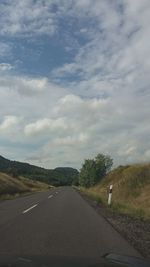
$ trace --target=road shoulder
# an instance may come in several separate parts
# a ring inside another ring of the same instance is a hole
[[[114,228],[116,230],[141,254],[144,258],[150,258],[150,223],[146,221],[143,221],[138,219],[134,219],[126,215],[122,214],[118,214],[106,208],[103,204],[99,204],[84,193],[78,190],[79,194],[87,201],[89,205],[93,207],[97,212],[99,214],[105,218]]]

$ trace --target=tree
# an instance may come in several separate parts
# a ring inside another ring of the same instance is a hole
[[[96,180],[96,166],[95,161],[91,159],[87,159],[82,166],[79,177],[79,183],[80,185],[85,187],[89,187],[95,184]]]
[[[95,158],[96,167],[98,180],[99,180],[107,174],[110,170],[113,164],[113,160],[110,156],[101,154],[98,154]]]
[[[110,156],[101,154],[99,154],[94,158],[96,159],[91,159],[85,160],[85,161],[80,171],[79,179],[79,183],[81,186],[88,187],[92,186],[98,183],[107,173],[111,168],[113,164],[113,160]]]

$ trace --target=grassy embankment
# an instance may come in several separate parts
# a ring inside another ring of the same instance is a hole
[[[29,179],[22,177],[14,178],[4,173],[1,173],[0,171],[0,200],[5,199],[9,199],[22,195],[34,192],[47,190],[49,187],[49,185],[37,181],[33,181]]]
[[[88,195],[99,203],[103,203],[107,205],[107,200],[108,196],[107,191],[110,184],[113,184],[113,189],[112,202],[111,209],[115,212],[127,214],[133,217],[143,219],[150,219],[150,164],[135,164],[137,165],[126,166],[122,166],[117,168],[112,171],[97,185],[93,187],[88,189],[80,188],[80,190]]]

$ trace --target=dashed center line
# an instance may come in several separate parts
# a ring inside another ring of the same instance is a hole
[[[22,212],[24,215],[26,213],[37,206],[39,204],[36,204],[27,209]],[[53,197],[53,195],[49,195],[48,198],[49,199]],[[57,191],[56,194],[58,193]]]
[[[37,206],[39,204],[36,204],[27,209],[22,212],[24,215],[26,213]]]
[[[53,197],[53,195],[50,195],[49,197],[48,195],[48,199]]]

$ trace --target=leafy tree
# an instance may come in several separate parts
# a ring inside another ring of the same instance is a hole
[[[111,168],[113,164],[113,159],[109,156],[101,154],[99,154],[94,158],[96,159],[88,159],[84,162],[80,171],[79,179],[79,183],[81,186],[88,187],[92,186],[98,183],[107,173]]]
[[[98,181],[107,174],[110,170],[113,164],[113,160],[110,156],[101,154],[98,154],[95,158],[96,167],[97,173]]]
[[[89,187],[95,184],[96,182],[96,166],[95,161],[91,159],[87,159],[82,166],[79,177],[79,183],[80,185],[85,187]]]

